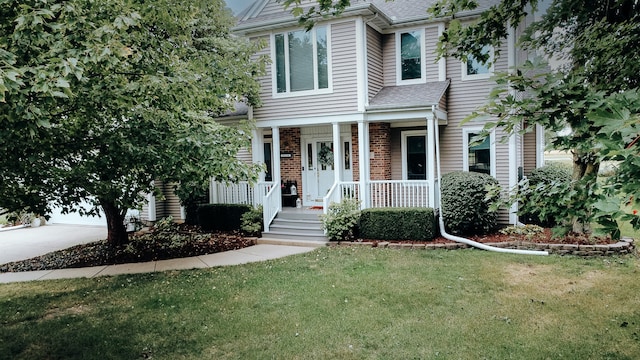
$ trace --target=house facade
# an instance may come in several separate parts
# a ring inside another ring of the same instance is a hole
[[[235,34],[268,44],[260,54],[272,59],[265,76],[260,78],[262,107],[247,109],[244,117],[255,121],[252,147],[243,155],[246,161],[264,163],[266,168],[257,185],[241,184],[230,186],[212,183],[210,202],[244,202],[264,205],[266,229],[283,206],[295,206],[297,198],[301,207],[327,209],[328,204],[347,196],[359,198],[363,208],[375,207],[438,206],[437,159],[439,154],[442,174],[458,170],[482,172],[495,177],[506,190],[515,186],[521,176],[542,165],[543,138],[541,130],[521,136],[511,135],[506,142],[500,141],[504,134],[495,132],[481,144],[470,143],[470,139],[481,130],[483,123],[461,124],[462,120],[485,102],[495,83],[490,79],[493,73],[507,71],[528,56],[515,47],[517,28],[506,40],[498,56],[489,67],[470,58],[465,62],[449,57],[437,60],[436,47],[439,36],[446,27],[448,19],[430,19],[425,11],[434,0],[407,0],[388,2],[384,0],[354,0],[341,16],[320,20],[308,33],[277,0],[261,0],[239,14]],[[484,8],[462,14],[457,18],[473,21]],[[517,220],[514,212],[505,210],[500,219],[514,224]],[[303,1],[302,6],[312,6],[315,1]],[[491,56],[495,50],[487,48]]]

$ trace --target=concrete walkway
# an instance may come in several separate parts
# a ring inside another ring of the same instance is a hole
[[[317,247],[311,247],[260,244],[241,249],[201,256],[137,263],[101,266],[82,268],[4,273],[0,273],[0,284],[25,281],[44,280],[105,276],[163,271],[214,267],[232,265],[237,265],[279,258],[291,255],[309,252]],[[29,258],[85,242],[90,242],[106,238],[106,228],[100,227],[65,225],[48,225],[38,228],[13,230],[0,233],[0,264]],[[45,228],[45,231],[32,231]],[[100,229],[105,232],[100,236]],[[99,236],[95,240],[92,236]],[[61,243],[56,242],[57,238]]]

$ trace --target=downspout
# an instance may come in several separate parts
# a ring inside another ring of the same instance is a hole
[[[550,255],[547,251],[526,250],[516,249],[508,249],[491,246],[484,244],[465,238],[449,234],[445,230],[441,204],[437,204],[440,209],[438,219],[441,234],[445,239],[465,244],[484,250],[504,253],[508,253],[526,255]],[[436,165],[437,163],[438,191],[438,201],[442,203],[441,186],[441,174],[440,157],[439,134],[439,125],[435,131]],[[432,113],[435,114],[436,106],[432,104]]]

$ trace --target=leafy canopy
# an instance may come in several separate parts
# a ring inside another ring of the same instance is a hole
[[[27,209],[44,215],[53,204],[73,212],[78,201],[88,201],[96,206],[84,212],[95,213],[100,206],[107,214],[110,236],[128,208],[139,208],[144,202],[143,194],[154,191],[153,180],[158,179],[186,184],[193,190],[182,189],[185,193],[205,191],[210,176],[227,182],[255,178],[257,167],[239,162],[235,156],[240,148],[248,146],[251,123],[235,128],[218,125],[212,117],[233,109],[236,102],[243,100],[252,105],[259,105],[257,76],[263,73],[264,60],[252,58],[259,45],[230,36],[229,29],[235,22],[222,0],[156,0],[152,1],[112,0],[26,1],[0,0],[0,107],[0,207],[9,210]]]

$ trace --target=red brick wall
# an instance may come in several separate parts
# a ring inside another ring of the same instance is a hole
[[[370,174],[371,180],[391,180],[391,129],[389,123],[372,123],[369,125],[370,137],[370,152],[373,152],[373,158],[370,159]]]
[[[281,179],[285,182],[289,180],[296,181],[298,194],[303,194],[303,190],[301,166],[301,147],[300,128],[280,128],[280,144],[281,152],[291,153],[294,155],[290,158],[281,158]],[[280,156],[280,154],[274,154],[274,156]]]

